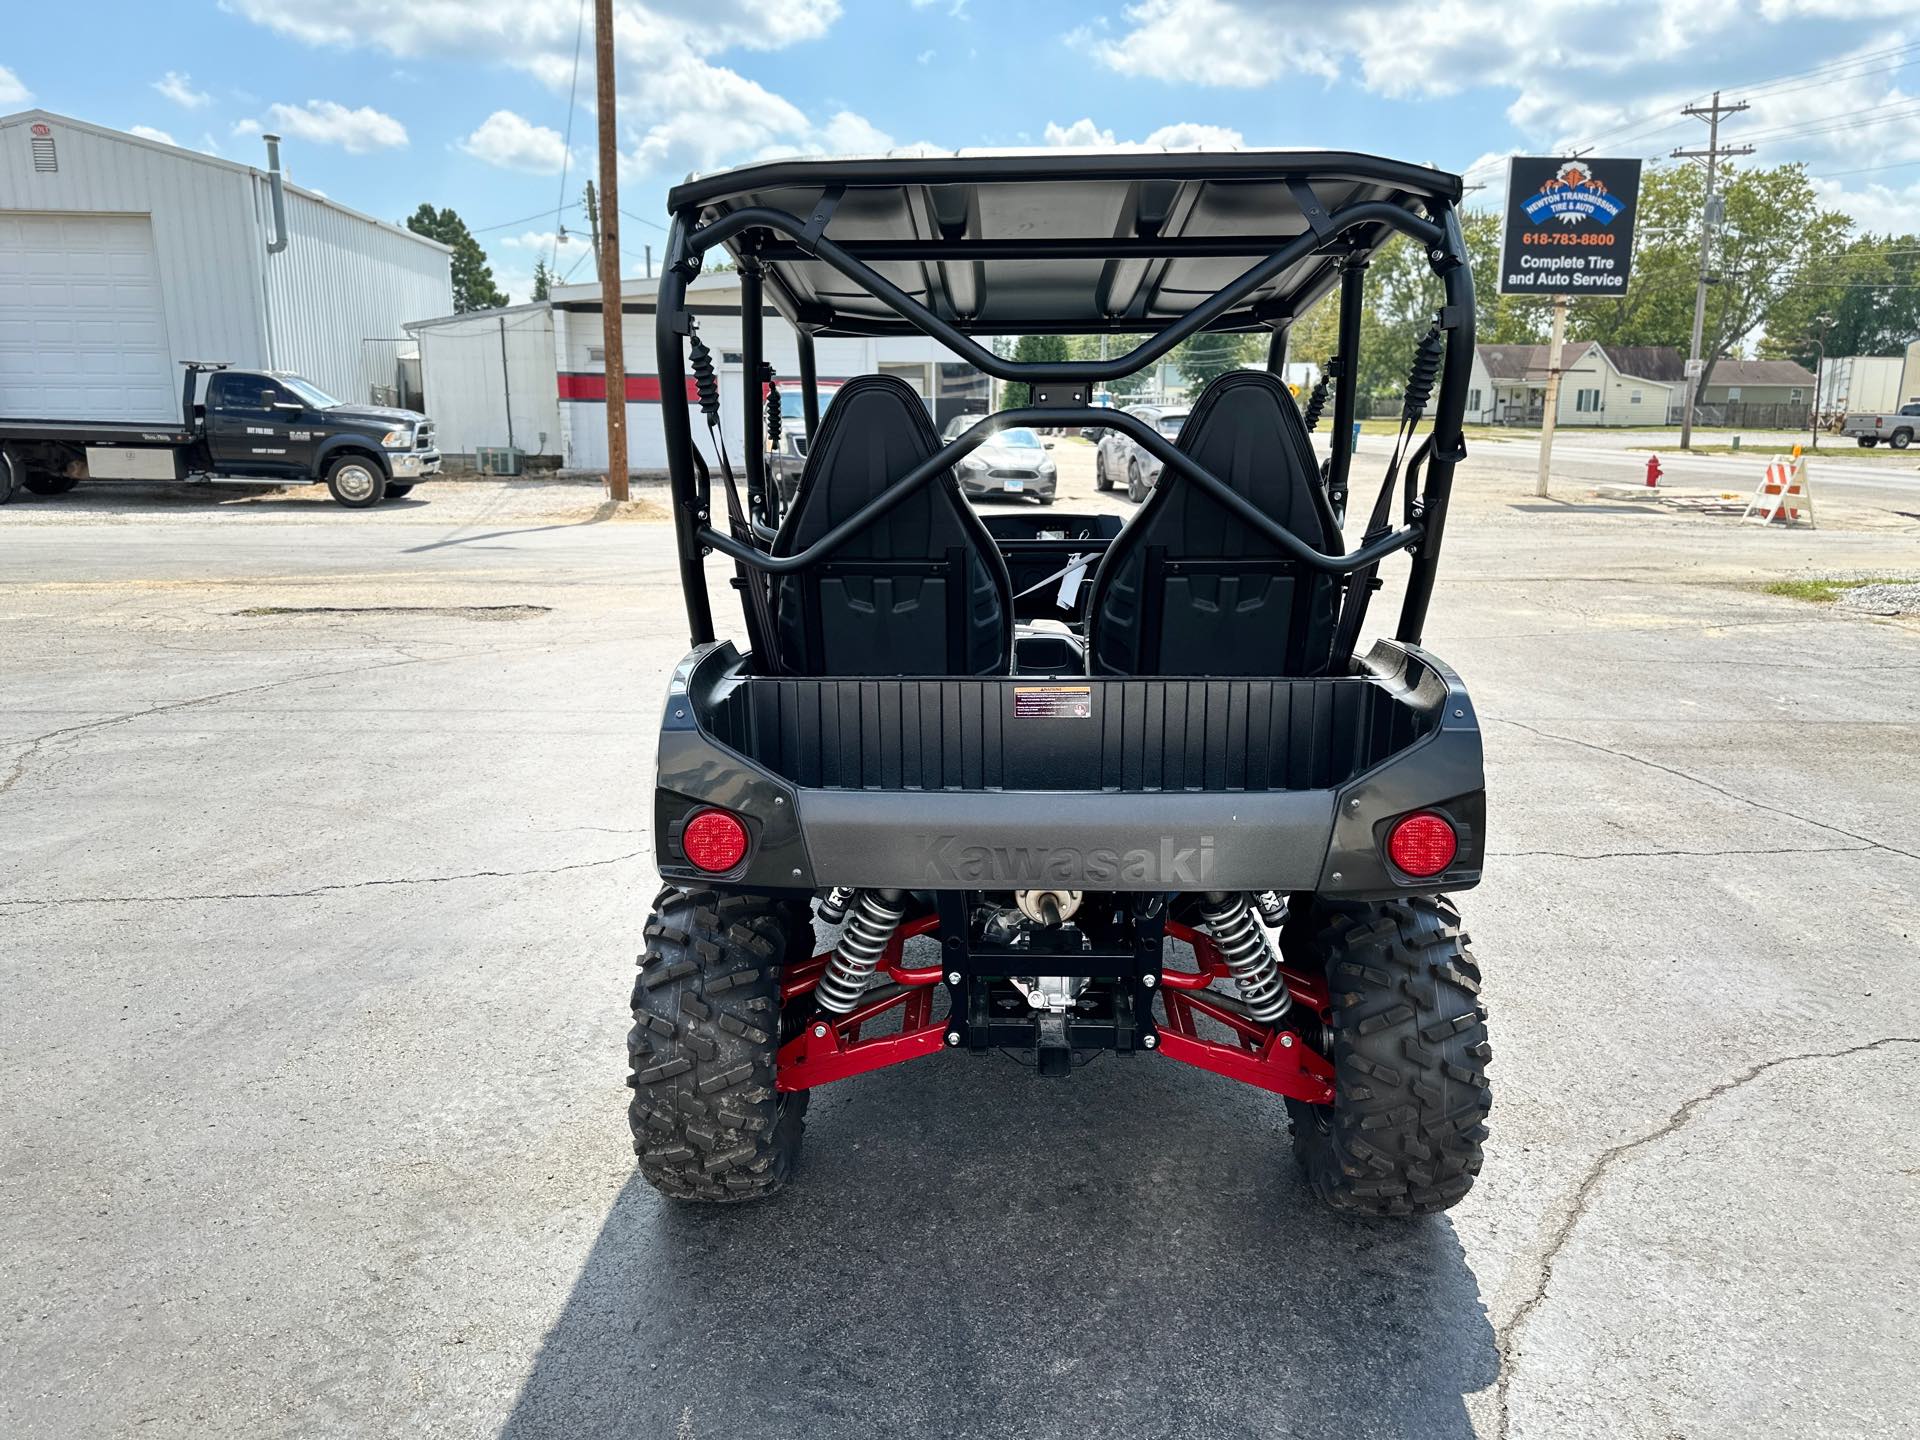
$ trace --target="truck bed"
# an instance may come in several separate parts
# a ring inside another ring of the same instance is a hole
[[[191,443],[196,435],[176,420],[143,422],[59,419],[0,418],[0,441],[49,441],[83,445],[120,446],[177,446]]]

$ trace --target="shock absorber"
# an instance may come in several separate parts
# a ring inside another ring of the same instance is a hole
[[[825,899],[820,902],[817,913],[820,920],[829,925],[840,925],[846,918],[848,910],[857,892],[851,887],[834,887]]]
[[[855,898],[843,930],[841,941],[827,964],[814,992],[822,1009],[837,1014],[851,1013],[866,989],[876,966],[905,915],[904,894],[899,890],[861,890]]]
[[[1257,920],[1246,892],[1207,892],[1200,907],[1210,934],[1225,960],[1252,1017],[1271,1024],[1287,1015],[1292,1003],[1279,969],[1279,962]]]
[[[771,363],[762,361],[761,376],[767,390],[765,417],[766,434],[769,448],[778,449],[782,433],[782,407],[777,375]]]
[[[1315,430],[1328,398],[1331,380],[1329,370],[1323,369],[1322,374],[1310,393],[1303,417],[1306,430],[1310,433]],[[1329,360],[1329,368],[1335,362]]]
[[[1279,929],[1284,923],[1287,917],[1288,909],[1287,901],[1274,891],[1268,890],[1256,893],[1253,897],[1253,902],[1266,926],[1271,929]]]

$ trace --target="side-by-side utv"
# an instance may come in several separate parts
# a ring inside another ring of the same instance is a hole
[[[1455,175],[1356,154],[1273,151],[775,161],[689,181],[670,194],[673,224],[656,312],[662,394],[694,394],[710,433],[696,446],[694,406],[663,406],[681,572],[693,649],[671,677],[660,736],[654,842],[663,880],[633,996],[631,1125],[642,1174],[669,1196],[726,1202],[774,1193],[793,1173],[810,1089],[923,1056],[1017,1050],[1050,1076],[1101,1050],[1194,1066],[1284,1096],[1306,1181],[1334,1209],[1373,1216],[1430,1213],[1463,1198],[1481,1164],[1490,1052],[1476,969],[1448,894],[1478,883],[1485,843],[1481,739],[1460,678],[1420,647],[1462,435],[1475,312]],[[1163,463],[1162,477],[1129,519],[1032,511],[981,518],[963,497],[957,469],[1004,427],[1118,429]],[[1364,268],[1396,235],[1422,248],[1445,298],[1408,361],[1403,417],[1380,493],[1356,544],[1344,543]],[[808,446],[790,504],[768,477],[766,384],[743,384],[745,415],[722,419],[718,379],[685,288],[718,246],[740,269],[743,374],[770,379],[762,316],[768,305],[795,329]],[[814,337],[924,334],[1028,396],[942,445],[923,399],[894,376],[848,380],[820,414]],[[1177,439],[1092,400],[1092,388],[1149,367],[1190,335],[1251,331],[1270,335],[1268,366],[1225,373],[1196,397]],[[1329,458],[1311,448],[1328,381],[1301,405],[1281,381],[1290,325],[1333,289],[1340,291]],[[977,337],[1107,332],[1139,342],[1113,359],[1015,364]],[[1394,636],[1355,653],[1380,563],[1400,551],[1411,561]],[[746,650],[715,636],[707,577],[712,556],[741,598]]]

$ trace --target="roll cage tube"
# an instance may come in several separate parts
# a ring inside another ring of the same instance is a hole
[[[1402,548],[1413,548],[1412,567],[1396,638],[1418,645],[1430,599],[1454,467],[1465,454],[1461,429],[1474,337],[1473,285],[1460,224],[1452,206],[1438,203],[1439,225],[1385,202],[1363,202],[1327,217],[1135,349],[1114,360],[1028,364],[1006,362],[786,212],[751,206],[696,229],[685,212],[674,217],[657,298],[656,356],[663,397],[686,392],[684,341],[692,326],[685,304],[687,282],[704,250],[755,226],[783,231],[922,330],[991,376],[1009,381],[1104,381],[1123,377],[1159,358],[1284,269],[1360,224],[1385,223],[1421,242],[1442,279],[1446,302],[1440,319],[1447,341],[1424,488],[1417,506],[1409,493],[1410,524],[1346,556],[1323,555],[1285,529],[1136,418],[1104,408],[1035,407],[996,413],[973,426],[797,555],[775,557],[711,528],[711,492],[703,467],[696,468],[690,414],[685,405],[663,404],[663,427],[674,499],[676,538],[692,643],[707,644],[715,639],[702,559],[714,549],[767,573],[787,573],[814,563],[1001,429],[1019,425],[1096,425],[1120,430],[1205,490],[1293,557],[1328,573],[1350,573]],[[802,330],[802,365],[812,358],[811,335]],[[802,377],[808,401],[815,389]]]
[[[1251,527],[1309,567],[1333,573],[1348,573],[1420,541],[1422,526],[1404,527],[1349,555],[1328,555],[1316,550],[1252,504],[1137,417],[1098,407],[1031,407],[999,411],[980,420],[800,552],[777,557],[736,541],[733,537],[704,525],[696,534],[701,543],[763,571],[784,575],[823,561],[867,525],[980,446],[996,431],[1021,426],[1104,426],[1127,434],[1162,461],[1199,485]]]
[[[1127,376],[1159,359],[1285,269],[1357,226],[1384,223],[1409,235],[1432,251],[1446,243],[1444,229],[1388,202],[1368,200],[1333,213],[1322,226],[1302,233],[1134,349],[1115,359],[1022,364],[1000,358],[823,235],[809,236],[807,223],[787,212],[769,207],[744,207],[690,231],[683,245],[693,257],[748,229],[764,228],[783,232],[802,244],[816,258],[857,283],[927,335],[942,342],[977,369],[1003,381],[1048,382],[1109,381]]]

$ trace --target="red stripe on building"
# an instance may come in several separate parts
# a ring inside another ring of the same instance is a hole
[[[603,372],[563,372],[558,375],[558,397],[563,400],[605,403],[607,397],[606,378]],[[662,398],[661,383],[657,375],[630,375],[625,378],[626,399],[630,402],[659,403]],[[685,384],[686,401],[690,404],[698,403],[693,381],[689,379]]]
[[[557,377],[558,399],[565,401],[605,403],[607,396],[604,372],[560,372]],[[662,396],[661,382],[656,374],[629,374],[625,379],[627,401],[631,403],[660,403]],[[699,403],[694,382],[689,378],[685,383],[687,404],[691,405]],[[822,377],[818,383],[822,391],[836,388],[845,380]],[[797,387],[798,381],[788,381],[790,385]]]

